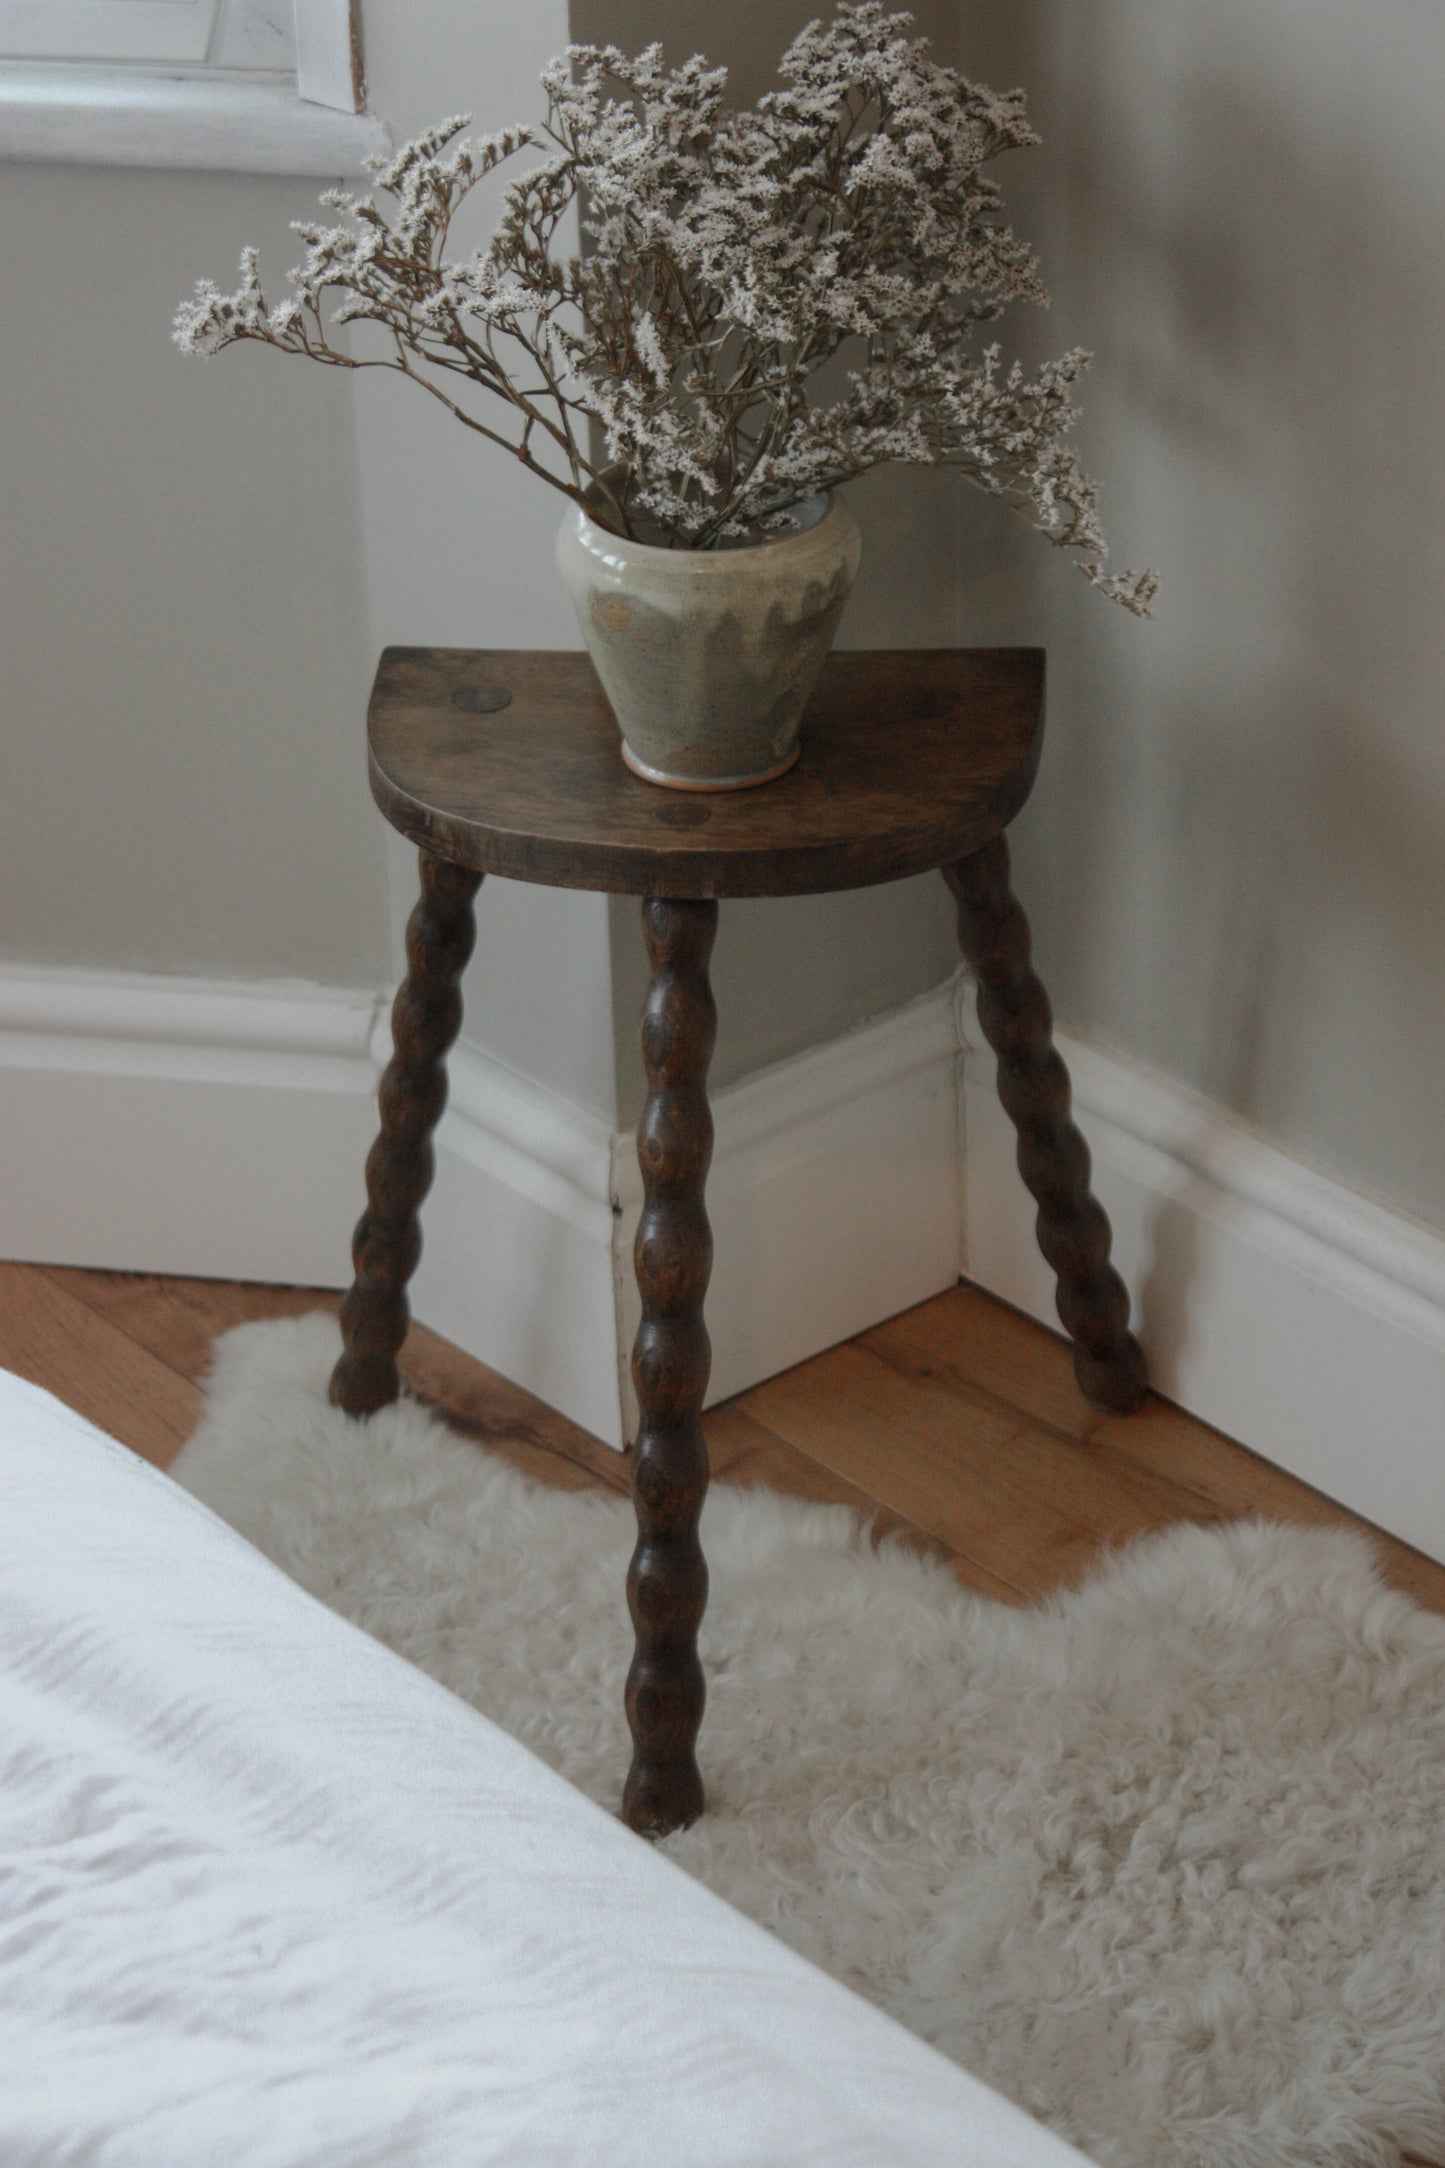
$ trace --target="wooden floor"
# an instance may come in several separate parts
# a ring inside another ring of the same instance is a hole
[[[1077,1580],[1107,1546],[1180,1519],[1207,1523],[1255,1513],[1293,1522],[1365,1524],[1156,1396],[1137,1417],[1107,1418],[1082,1400],[1063,1341],[974,1289],[961,1286],[712,1410],[706,1421],[714,1472],[722,1481],[769,1485],[802,1497],[847,1501],[948,1559],[966,1585],[1014,1603]],[[338,1297],[315,1291],[0,1263],[0,1364],[34,1380],[156,1464],[167,1466],[195,1424],[213,1335],[243,1321],[336,1306]],[[433,1334],[415,1329],[403,1365],[411,1387],[467,1430],[538,1478],[558,1486],[627,1488],[626,1459]],[[1376,1539],[1387,1578],[1425,1604],[1445,1613],[1445,1570],[1395,1540]]]

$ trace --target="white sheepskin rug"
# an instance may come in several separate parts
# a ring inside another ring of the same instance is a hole
[[[964,1593],[946,1569],[889,1542],[877,1550],[850,1511],[715,1486],[703,1520],[713,1588],[702,1640],[710,1690],[700,1747],[710,1811],[666,1849],[707,1885],[1112,2168],[1309,2168],[1445,2155],[1445,1624],[1382,1585],[1365,1542],[1350,1534],[1257,1524],[1174,1529],[1114,1557],[1085,1586],[1043,1607],[1018,1612]],[[240,1328],[219,1342],[208,1410],[176,1476],[308,1590],[476,1705],[594,1798],[615,1809],[630,1749],[620,1702],[631,1640],[622,1591],[633,1526],[624,1500],[543,1489],[409,1402],[353,1423],[325,1403],[338,1327],[321,1316]]]

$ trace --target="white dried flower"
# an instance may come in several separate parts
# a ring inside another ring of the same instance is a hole
[[[1029,374],[975,339],[1011,302],[1047,300],[1031,250],[1006,226],[991,161],[1036,141],[1019,91],[996,92],[933,60],[906,13],[886,13],[878,0],[843,0],[830,20],[809,23],[782,56],[779,86],[748,112],[725,108],[726,75],[697,56],[669,70],[658,44],[631,58],[614,47],[571,46],[542,72],[547,122],[468,140],[465,116],[443,121],[373,169],[371,196],[330,189],[321,201],[342,223],[296,227],[306,249],[289,300],[268,309],[250,250],[234,295],[203,282],[176,318],[176,342],[198,354],[251,338],[337,366],[395,368],[622,533],[661,529],[677,546],[708,547],[754,528],[776,530],[800,501],[887,461],[950,466],[1030,520],[1112,598],[1145,615],[1158,585],[1151,573],[1106,578],[1095,490],[1065,440],[1077,417],[1070,394],[1089,357],[1077,349]],[[455,215],[477,181],[526,149],[539,155],[508,186],[492,241],[465,260],[447,256]],[[377,326],[381,347],[342,352],[327,335],[329,322]],[[560,254],[558,234],[574,203],[583,206],[583,255]],[[832,395],[821,397],[819,371],[837,356]]]

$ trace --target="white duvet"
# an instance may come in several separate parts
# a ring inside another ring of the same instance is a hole
[[[0,1372],[0,2168],[212,2168],[514,2163],[720,2168],[724,2163],[1068,2168],[1071,2150],[672,1867],[473,1711],[310,1599],[200,1505],[42,1392]]]

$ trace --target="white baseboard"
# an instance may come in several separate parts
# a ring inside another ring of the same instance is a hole
[[[715,1146],[706,1199],[715,1245],[706,1316],[714,1354],[708,1403],[725,1398],[956,1283],[960,1268],[959,1048],[952,987],[947,985],[892,1014],[715,1094]],[[613,1193],[618,1205],[616,1256],[621,1346],[629,1348],[641,1312],[630,1257],[642,1200],[635,1148],[630,1136],[615,1141]],[[636,1426],[629,1379],[623,1411],[628,1436]]]
[[[1445,1237],[1270,1145],[1218,1108],[1063,1031],[1057,1039],[1073,1079],[1076,1115],[1093,1154],[1095,1188],[1114,1226],[1116,1260],[1130,1290],[1154,1381],[1167,1396],[1293,1474],[1432,1556],[1445,1561]],[[1052,1280],[1034,1245],[1032,1206],[1014,1166],[1013,1134],[996,1098],[993,1062],[964,995],[965,1273],[988,1290],[1056,1327]]]
[[[0,1255],[31,1261],[343,1286],[389,1031],[382,993],[12,968],[0,972]],[[1445,1560],[1445,1237],[1274,1148],[1210,1105],[1094,1046],[1058,1034],[1156,1384],[1181,1405],[1392,1532]],[[1033,1243],[1032,1213],[966,991],[959,984],[715,1095],[716,1148],[707,1194],[716,1252],[707,1314],[715,1348],[711,1398],[723,1398],[952,1284],[960,1268],[988,1290],[1054,1324],[1053,1285]],[[456,1049],[413,1303],[417,1316],[617,1446],[634,1426],[626,1359],[638,1316],[630,1249],[641,1199],[633,1141],[464,1045]]]
[[[6,968],[0,972],[0,1255],[26,1261],[335,1286],[345,1281],[350,1226],[360,1210],[362,1165],[374,1127],[375,1068],[369,1051],[377,996],[308,986]]]
[[[449,1057],[450,1099],[437,1134],[437,1176],[423,1211],[424,1245],[410,1297],[416,1317],[614,1446],[622,1445],[612,1253],[614,1218],[609,1182],[613,1132],[610,1127],[568,1101],[553,1096],[463,1042]],[[377,1059],[387,1059],[388,1036],[384,1022],[377,1035]]]
[[[714,1095],[715,1150],[706,1193],[715,1249],[706,1313],[715,1351],[709,1401],[726,1397],[956,1282],[959,1268],[958,1040],[950,987],[917,1004]],[[453,1057],[451,1101],[439,1133],[439,1176],[427,1206],[425,1247],[414,1290],[416,1315],[618,1447],[634,1434],[636,1415],[628,1366],[639,1310],[631,1258],[642,1192],[634,1143],[463,1045]]]
[[[0,973],[0,1255],[29,1261],[339,1286],[348,1278],[350,1233],[363,1201],[363,1164],[374,1133],[376,1078],[389,1053],[388,999],[370,992],[12,968]],[[715,1095],[716,1146],[708,1194],[717,1252],[707,1311],[716,1349],[711,1397],[724,1397],[955,1282],[959,1268],[958,1038],[949,987],[905,1010]],[[424,1252],[411,1292],[416,1316],[617,1447],[634,1427],[628,1360],[638,1310],[630,1256],[641,1194],[633,1141],[462,1043],[452,1052],[450,1102],[438,1133],[438,1177],[424,1209]]]

